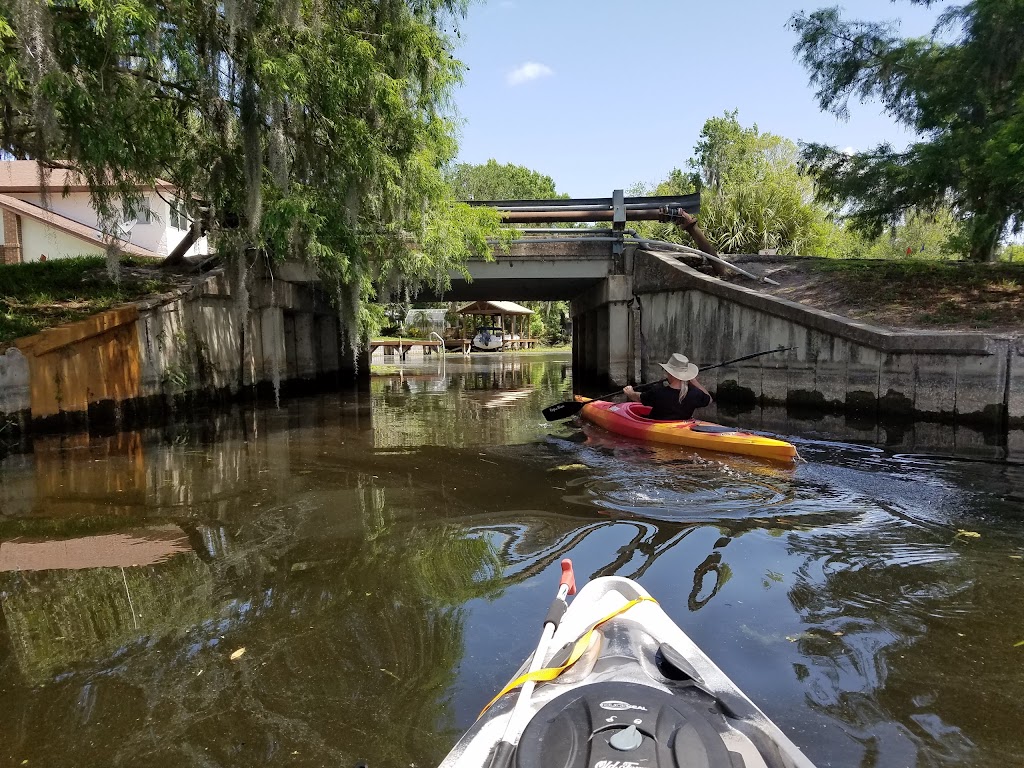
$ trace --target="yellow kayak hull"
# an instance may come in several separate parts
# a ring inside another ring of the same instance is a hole
[[[794,461],[798,456],[795,446],[788,442],[696,419],[680,421],[656,421],[645,418],[650,408],[639,403],[631,402],[620,403],[592,400],[577,396],[577,401],[586,403],[580,413],[583,418],[615,434],[646,441],[789,462]]]

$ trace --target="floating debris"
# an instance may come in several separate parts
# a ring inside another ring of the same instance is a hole
[[[587,470],[591,468],[585,464],[579,463],[572,463],[555,467],[553,471],[562,471],[583,470]]]
[[[234,661],[244,655],[246,651],[246,647],[241,647],[234,651],[230,656],[230,660]]]

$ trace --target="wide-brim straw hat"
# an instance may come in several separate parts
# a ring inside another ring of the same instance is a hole
[[[697,366],[689,361],[689,359],[684,355],[676,353],[671,356],[668,362],[659,364],[667,373],[681,381],[688,381],[694,379],[698,374],[699,370]]]

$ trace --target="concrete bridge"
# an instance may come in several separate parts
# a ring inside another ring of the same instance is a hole
[[[698,203],[694,198],[626,198],[619,193],[605,200],[494,203],[507,222],[527,226],[507,252],[496,252],[494,261],[471,260],[467,266],[471,281],[454,272],[443,296],[421,291],[418,300],[570,300],[573,323],[573,365],[576,378],[620,384],[660,379],[659,362],[682,350],[704,365],[782,346],[794,350],[709,371],[702,379],[721,402],[741,409],[774,406],[870,418],[881,416],[949,423],[972,421],[994,428],[1017,454],[1024,450],[1024,338],[974,333],[899,331],[873,327],[767,295],[752,281],[727,281],[698,268],[704,259],[695,249],[642,240],[627,228],[631,218],[686,222]],[[127,424],[183,397],[213,394],[227,399],[255,387],[276,393],[281,385],[322,381],[329,386],[367,376],[369,355],[347,348],[336,312],[312,286],[317,276],[303,263],[276,267],[274,283],[254,283],[247,317],[238,317],[227,274],[213,275],[200,286],[25,339],[0,356],[0,424],[81,416]],[[585,229],[537,227],[576,219],[609,224]]]
[[[661,377],[657,363],[682,350],[704,365],[778,347],[794,347],[792,351],[710,371],[704,380],[723,402],[751,408],[758,406],[809,407],[823,412],[935,420],[939,422],[970,421],[1013,432],[1024,447],[1024,341],[1019,337],[974,333],[903,331],[873,327],[759,292],[756,280],[727,280],[696,268],[704,259],[697,251],[672,244],[642,240],[627,228],[629,219],[677,220],[697,209],[694,198],[624,198],[618,192],[613,198],[581,201],[522,201],[485,203],[499,208],[507,222],[527,226],[507,252],[496,251],[494,261],[472,260],[467,264],[471,280],[452,272],[450,289],[442,295],[421,291],[418,300],[570,300],[573,323],[573,364],[576,377],[618,385]],[[610,227],[579,229],[538,228],[533,225],[577,220],[610,222]],[[281,277],[302,279],[286,272]]]
[[[451,287],[442,293],[425,286],[417,293],[416,300],[422,302],[496,300],[571,300],[597,287],[611,275],[624,273],[626,268],[625,253],[618,257],[613,251],[614,241],[623,242],[623,237],[594,235],[569,237],[530,237],[514,242],[508,252],[495,251],[493,261],[473,259],[465,263],[471,279],[467,280],[457,270],[450,273]],[[275,268],[275,278],[294,283],[314,283],[319,281],[314,269],[304,263],[290,262]]]

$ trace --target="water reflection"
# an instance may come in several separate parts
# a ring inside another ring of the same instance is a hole
[[[144,566],[159,563],[177,554],[191,551],[188,535],[176,525],[165,525],[138,529],[120,533],[55,540],[44,539],[36,541],[20,538],[0,543],[0,571],[31,571]]]
[[[1024,537],[1019,527],[1024,467],[948,460],[802,438],[806,465],[785,469],[753,460],[626,442],[579,422],[545,423],[539,411],[569,393],[568,357],[475,356],[375,375],[370,395],[338,395],[286,402],[281,409],[249,409],[163,430],[101,438],[37,439],[34,452],[0,461],[0,759],[32,765],[323,765],[424,766],[434,764],[532,648],[563,556],[573,557],[580,579],[618,573],[638,579],[709,653],[821,766],[1017,765],[1024,757],[1017,733],[1024,679],[1020,671]]]
[[[347,763],[366,756],[381,764],[403,765],[446,750],[454,734],[444,703],[462,654],[463,603],[501,595],[500,564],[487,536],[445,523],[443,516],[419,515],[419,490],[401,461],[373,461],[371,431],[353,423],[354,412],[338,399],[312,418],[302,414],[263,412],[217,426],[215,439],[193,432],[139,438],[127,459],[122,436],[58,450],[61,472],[45,464],[54,454],[44,442],[32,461],[3,474],[6,494],[26,499],[17,511],[5,507],[0,533],[15,570],[0,575],[4,623],[0,675],[0,752],[13,761],[56,766],[73,754],[85,765],[275,764],[287,756],[300,764]],[[181,531],[173,546],[190,550],[159,564],[110,549],[139,533],[71,534],[136,525],[140,519],[169,521],[156,531]],[[49,568],[37,552],[32,571],[23,569],[27,534],[52,538],[41,546],[89,553],[71,570]],[[399,739],[380,724],[403,723]],[[247,652],[233,661],[230,653],[244,647]]]
[[[375,447],[399,447],[491,445],[496,446],[525,443],[537,438],[540,412],[554,397],[556,401],[566,396],[570,385],[568,361],[558,361],[543,365],[529,364],[529,359],[505,355],[490,357],[476,355],[471,360],[445,364],[445,372],[403,369],[392,375],[376,377],[374,384],[375,399],[373,417]]]

